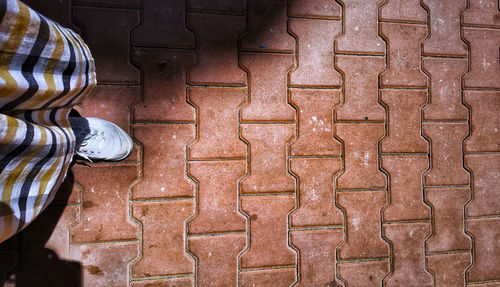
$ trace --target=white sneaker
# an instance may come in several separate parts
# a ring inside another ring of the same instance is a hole
[[[76,148],[76,154],[90,161],[95,160],[118,161],[127,157],[131,152],[133,145],[132,139],[119,127],[111,122],[96,118],[70,117],[69,119],[73,130],[77,139]]]

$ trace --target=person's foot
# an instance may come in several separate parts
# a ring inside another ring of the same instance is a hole
[[[76,137],[76,154],[90,161],[95,160],[118,161],[127,157],[131,152],[133,145],[132,139],[121,128],[110,122],[97,118],[70,117],[69,120]]]

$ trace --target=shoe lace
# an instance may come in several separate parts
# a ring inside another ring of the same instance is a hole
[[[100,154],[101,152],[105,147],[106,141],[106,137],[104,132],[100,132],[96,130],[92,129],[90,133],[85,136],[85,137],[79,145],[79,151],[83,153],[86,156],[81,156],[87,159],[88,159],[88,155],[96,154]]]

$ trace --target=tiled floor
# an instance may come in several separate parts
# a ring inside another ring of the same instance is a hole
[[[500,13],[498,0],[301,0],[72,0],[29,0],[28,4],[83,35],[95,55],[99,85],[85,102],[81,114],[113,120],[132,134],[137,146],[131,156],[123,163],[75,165],[53,204],[29,228],[0,247],[0,274],[8,279],[4,286],[283,286],[500,286]]]

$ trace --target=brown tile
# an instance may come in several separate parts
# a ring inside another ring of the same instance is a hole
[[[324,156],[329,155],[340,155],[340,142],[333,138],[333,109],[339,102],[340,94],[340,90],[304,89],[290,89],[290,101],[297,109],[298,139],[291,144],[291,155],[320,155]]]
[[[424,108],[423,113],[424,120],[466,120],[468,115],[468,110],[461,102],[461,76],[467,72],[467,60],[463,59],[441,58],[425,58],[423,61],[423,68],[430,73],[430,91],[429,98],[430,104]]]
[[[427,152],[428,148],[428,142],[420,135],[421,121],[421,109],[427,101],[427,95],[425,91],[409,90],[381,90],[381,99],[388,109],[388,131],[387,136],[382,140],[380,148],[381,152],[386,153],[394,153],[401,152],[405,153],[418,152]]]
[[[427,78],[420,68],[420,43],[427,35],[427,27],[423,25],[419,25],[398,23],[381,23],[380,28],[380,33],[387,39],[388,47],[387,57],[388,59],[388,69],[381,74],[380,78],[382,87],[417,87],[424,88],[427,84]]]
[[[238,261],[238,255],[244,248],[246,244],[246,234],[234,234],[232,235],[200,237],[190,238],[188,242],[188,250],[195,255],[197,259],[197,286],[236,286],[238,269],[237,267]]]
[[[328,87],[335,86],[337,87],[341,85],[341,74],[334,69],[334,57],[333,48],[334,39],[338,37],[341,33],[341,22],[339,21],[313,19],[289,19],[289,30],[296,36],[297,42],[297,68],[290,73],[290,86],[317,86]]]
[[[465,166],[472,171],[472,201],[466,205],[466,216],[481,216],[498,214],[500,210],[500,201],[491,199],[500,198],[500,154],[480,154],[476,155],[465,155]]]
[[[240,286],[245,287],[252,287],[256,286],[267,287],[275,287],[278,281],[281,286],[291,286],[296,280],[296,268],[284,268],[282,269],[263,270],[240,272]]]
[[[250,96],[248,105],[243,108],[241,112],[241,121],[293,121],[295,117],[295,111],[287,102],[287,73],[293,64],[293,56],[284,54],[240,53],[240,64],[248,70],[249,84],[249,94]]]
[[[340,192],[336,195],[339,204],[345,213],[346,223],[345,231],[346,233],[346,243],[339,247],[338,252],[339,260],[359,258],[367,258],[384,257],[389,255],[388,245],[381,239],[381,229],[380,210],[386,202],[386,191],[358,191],[354,192]]]
[[[245,16],[228,15],[218,14],[208,14],[192,13],[188,15],[188,25],[196,32],[197,38],[197,57],[198,63],[188,71],[188,83],[193,84],[202,84],[223,85],[242,86],[246,85],[246,74],[238,65],[238,60],[237,45],[238,35],[245,31]]]
[[[431,142],[431,163],[430,170],[424,174],[424,182],[426,186],[464,185],[469,184],[469,175],[463,167],[462,152],[462,140],[467,136],[468,130],[468,123],[427,123],[423,125],[423,133]]]
[[[498,267],[498,262],[500,262],[500,218],[483,218],[485,219],[466,220],[466,230],[472,234],[474,241],[474,250],[473,254],[474,258],[474,264],[468,272],[468,278],[469,282],[480,281],[496,280],[500,279],[500,275]]]
[[[496,0],[472,0],[467,4],[469,4],[468,9],[464,11],[463,15],[464,23],[470,25],[476,25],[486,27],[500,27],[500,15],[499,2]]]
[[[430,19],[429,17],[430,37],[423,41],[423,48],[422,53],[425,55],[442,55],[463,56],[467,56],[467,45],[461,40],[460,25],[460,15],[466,6],[466,0],[460,0],[442,1],[434,0],[423,0],[423,4],[428,8]]]
[[[197,88],[193,87],[188,89],[188,99],[197,109],[197,129],[197,140],[188,146],[188,159],[215,158],[246,158],[247,146],[238,137],[238,111],[243,104],[246,98],[246,90],[242,89],[222,88]]]
[[[385,54],[385,42],[378,36],[378,6],[384,2],[382,1],[345,0],[343,5],[344,13],[344,33],[335,43],[335,51],[354,53],[379,54]]]
[[[209,162],[190,162],[188,165],[189,174],[193,179],[197,181],[198,188],[197,197],[197,214],[187,223],[188,233],[210,233],[240,231],[245,231],[246,227],[246,218],[238,212],[238,180],[244,176],[246,172],[246,161],[211,161]]]
[[[386,187],[386,177],[378,168],[378,158],[377,143],[379,139],[383,137],[385,130],[383,124],[337,124],[335,128],[337,136],[344,141],[345,159],[344,173],[337,178],[337,188],[342,189],[381,188]]]
[[[142,89],[143,97],[141,102],[133,108],[134,121],[158,121],[181,122],[195,122],[195,109],[186,102],[186,77],[185,72],[194,62],[194,53],[190,51],[175,51],[162,49],[140,48],[133,48],[132,61],[141,68],[142,76]]]
[[[425,259],[427,259],[428,268],[434,273],[435,286],[465,286],[465,271],[471,262],[471,257],[470,253],[459,253],[457,254],[444,254],[429,256]]]
[[[332,282],[337,281],[335,277],[336,270],[336,253],[335,249],[343,240],[343,233],[342,229],[332,229],[328,230],[315,230],[293,231],[290,234],[290,242],[298,249],[299,263],[299,277],[300,279],[299,286],[339,286]]]
[[[430,219],[430,208],[424,204],[423,199],[422,181],[421,176],[428,166],[428,158],[425,156],[404,156],[398,157],[394,156],[384,156],[382,159],[382,168],[389,173],[390,193],[390,204],[383,212],[383,217],[384,221],[396,221],[409,220]]]
[[[464,233],[464,206],[469,198],[469,190],[464,188],[429,188],[425,190],[425,198],[433,208],[433,233],[427,242],[427,252],[433,252],[470,249],[470,238]]]
[[[79,6],[73,9],[73,18],[76,24],[81,27],[83,38],[90,49],[95,60],[97,80],[99,84],[108,83],[137,83],[140,81],[139,72],[129,61],[130,49],[129,36],[130,30],[139,24],[139,11],[120,9],[105,9]]]
[[[465,75],[464,80],[464,88],[500,88],[500,68],[499,70],[500,61],[498,55],[498,48],[500,45],[500,30],[491,30],[471,28],[464,28],[463,31],[464,38],[469,42],[471,48],[470,57],[470,65],[468,74]]]
[[[138,235],[138,227],[128,217],[129,186],[138,177],[138,167],[131,165],[115,165],[111,166],[94,166],[90,167],[80,166],[74,166],[72,169],[75,175],[75,181],[79,183],[82,187],[82,198],[80,222],[70,230],[71,243],[98,242],[132,240],[137,239]]]
[[[11,281],[9,281],[7,276],[8,276],[10,272],[14,269],[18,262],[18,256],[17,251],[13,250],[0,250],[0,258],[2,258],[2,260],[0,260],[0,282],[6,284],[2,287],[7,287],[14,286],[16,285],[7,285],[10,283],[16,283]],[[6,282],[3,281],[6,280]]]
[[[187,143],[195,137],[195,129],[193,125],[138,125],[133,128],[134,132],[134,137],[142,143],[143,156],[142,173],[139,182],[132,186],[132,198],[136,199],[176,197],[188,197],[193,195],[194,185],[185,175],[185,158],[186,154],[185,147]]]
[[[344,83],[345,87],[344,94],[344,103],[336,112],[336,120],[385,120],[385,111],[382,106],[378,103],[378,76],[385,68],[385,59],[380,57],[370,57],[348,56],[343,55],[335,57],[336,65],[344,74]]]
[[[60,25],[66,28],[69,28],[80,35],[81,33],[80,29],[73,23],[71,18],[72,4],[72,0],[52,1],[49,5],[49,1],[45,0],[25,0],[21,1],[31,8],[41,14],[56,22]]]
[[[246,1],[242,0],[230,0],[232,1],[224,0],[187,0],[187,6],[190,11],[194,11],[213,12],[223,12],[242,13],[246,13]]]
[[[332,0],[311,0],[306,2],[299,0],[292,0],[289,4],[289,16],[294,17],[310,17],[332,19],[341,19],[341,6],[336,2]]]
[[[410,224],[393,224],[384,226],[384,234],[387,239],[391,241],[392,245],[392,256],[393,268],[392,272],[388,277],[384,279],[384,283],[388,286],[433,286],[433,279],[431,274],[425,270],[425,252],[424,241],[431,232],[431,228],[430,223],[412,223]]]
[[[242,180],[241,185],[241,193],[260,193],[293,192],[295,189],[295,179],[287,172],[287,144],[292,138],[294,134],[294,125],[270,124],[250,124],[252,125],[241,125],[241,137],[249,143],[249,150],[250,166],[249,175]]]
[[[341,164],[341,159],[323,158],[311,158],[301,159],[295,158],[290,160],[290,169],[298,178],[299,186],[298,199],[299,205],[298,209],[293,212],[290,217],[290,223],[292,227],[303,226],[314,226],[341,225],[343,220],[341,211],[335,207],[335,198],[333,186],[334,175],[340,170]]]
[[[241,39],[240,48],[244,50],[259,51],[284,51],[293,52],[295,47],[295,42],[293,37],[287,33],[287,0],[281,0],[269,1],[267,0],[248,0],[248,23],[247,31]]]
[[[184,251],[184,232],[185,222],[194,212],[193,201],[189,200],[182,200],[183,201],[133,203],[132,212],[134,217],[141,222],[142,228],[142,257],[136,262],[132,264],[131,268],[132,276],[136,278],[163,276],[178,274],[184,274],[193,272],[194,266],[194,262]]]
[[[500,151],[500,92],[476,91],[464,91],[464,102],[469,105],[471,110],[470,125],[471,123],[471,135],[465,142],[465,152],[489,152]]]
[[[185,1],[167,0],[160,1],[150,0],[141,0],[141,24],[132,31],[131,36],[132,45],[155,47],[186,48],[195,48],[195,34],[186,28]]]
[[[390,0],[382,7],[380,14],[380,19],[390,21],[406,21],[410,22],[425,23],[427,19],[427,14],[424,8],[420,4],[420,0]]]
[[[140,7],[140,0],[74,0],[74,4],[79,5],[101,6],[110,7],[115,7],[124,8],[135,9]]]
[[[156,280],[136,281],[132,281],[130,284],[131,287],[192,287],[194,283],[194,279],[191,277],[181,277],[179,278],[173,278]]]
[[[241,202],[241,209],[250,217],[250,245],[247,251],[240,256],[241,264],[241,268],[249,268],[275,266],[294,265],[296,261],[296,254],[288,245],[287,220],[287,215],[295,206],[295,198],[292,196],[257,196],[255,197],[242,197]]]
[[[74,183],[74,176],[70,170],[61,185],[56,192],[54,198],[50,204],[53,205],[65,205],[78,204],[80,203],[81,186]]]
[[[389,272],[389,265],[387,260],[383,260],[379,261],[358,262],[354,263],[342,263],[338,264],[338,276],[348,283],[346,286],[352,287],[365,286],[381,286],[382,280],[385,275]]]

